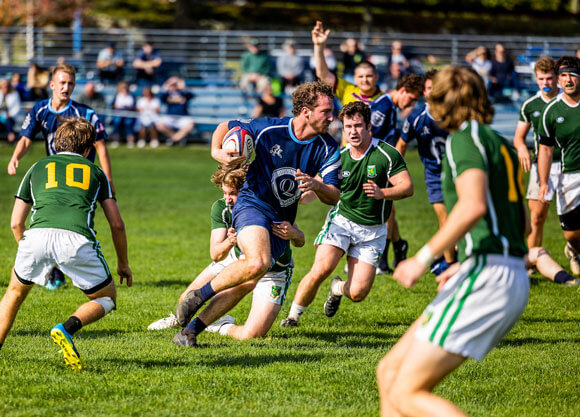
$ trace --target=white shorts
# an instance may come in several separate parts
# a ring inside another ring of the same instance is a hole
[[[557,215],[563,215],[573,210],[580,205],[580,173],[564,173],[558,189],[557,197]]]
[[[163,116],[159,118],[159,123],[167,127],[175,130],[179,130],[194,122],[193,118],[186,116]]]
[[[315,241],[315,245],[326,244],[334,246],[343,250],[347,255],[374,266],[377,267],[378,263],[386,242],[387,229],[385,224],[371,226],[361,225],[350,220],[339,214],[333,214],[335,209],[331,209],[327,215],[326,221],[317,237]]]
[[[548,191],[545,197],[546,201],[552,201],[555,193],[558,189],[562,180],[561,167],[561,162],[553,162],[550,169],[550,174],[548,180]],[[539,180],[538,167],[537,163],[532,163],[530,171],[529,182],[526,197],[525,199],[538,200],[539,190]]]
[[[283,305],[290,285],[293,272],[294,263],[293,262],[285,270],[278,272],[267,272],[258,282],[253,291],[253,298],[252,302],[256,302],[260,300],[280,305],[281,307]]]
[[[498,255],[477,255],[469,258],[461,264],[461,269],[445,285],[442,290],[423,312],[421,325],[414,335],[419,339],[440,346],[447,351],[466,357],[471,357],[480,361],[504,337],[520,318],[527,304],[529,293],[529,280],[523,259]]]
[[[234,247],[229,252],[227,256],[222,261],[216,262],[212,262],[210,265],[210,271],[215,275],[219,274],[225,267],[234,262],[238,260]]]
[[[15,273],[20,280],[34,283],[43,286],[47,284],[51,270],[57,267],[70,278],[74,285],[89,294],[93,293],[107,285],[112,279],[108,266],[101,252],[99,242],[89,240],[83,235],[67,230],[51,228],[28,229],[19,244],[14,267]]]

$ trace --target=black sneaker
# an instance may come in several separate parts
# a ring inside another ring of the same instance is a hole
[[[394,253],[393,266],[395,269],[398,264],[399,263],[407,258],[408,247],[408,243],[405,239],[401,239],[397,242],[393,243]]]
[[[178,305],[176,313],[177,321],[181,327],[186,327],[189,323],[194,315],[205,302],[201,295],[201,291],[197,289],[189,291],[186,295],[185,299]]]
[[[292,318],[288,317],[285,319],[283,319],[280,323],[280,327],[296,327],[298,326],[298,322]]]
[[[332,286],[336,280],[340,281],[340,277],[336,276],[331,282],[331,289],[329,293],[328,297],[324,305],[324,311],[327,317],[333,317],[337,312],[339,308],[342,296],[337,296],[332,293]]]
[[[191,329],[185,328],[180,331],[174,336],[173,341],[174,344],[186,347],[198,347],[196,340],[196,336]]]

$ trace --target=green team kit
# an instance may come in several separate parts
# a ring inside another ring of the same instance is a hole
[[[537,94],[531,97],[524,102],[521,107],[519,120],[523,122],[530,123],[533,129],[534,150],[534,154],[532,157],[532,162],[536,162],[539,149],[539,139],[540,125],[542,117],[542,114],[546,106],[550,101],[545,99],[540,90]],[[561,157],[560,148],[554,147],[553,162],[559,162]]]

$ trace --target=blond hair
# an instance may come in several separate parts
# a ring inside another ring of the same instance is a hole
[[[540,58],[539,58],[534,67],[534,72],[538,72],[547,73],[552,72],[556,73],[556,64],[555,60],[549,57],[544,56]]]
[[[74,67],[68,64],[61,63],[52,68],[52,77],[53,79],[58,72],[63,72],[69,74],[74,77],[76,76],[76,71]]]
[[[82,155],[85,151],[94,145],[96,135],[96,131],[93,125],[86,119],[78,117],[71,118],[59,118],[60,124],[56,132],[54,142],[55,150],[58,152],[74,152]]]
[[[483,124],[490,124],[493,118],[494,110],[483,80],[472,68],[456,66],[447,66],[438,72],[433,79],[432,91],[428,99],[430,114],[437,119],[441,128],[449,130],[457,130],[463,122],[473,120]]]

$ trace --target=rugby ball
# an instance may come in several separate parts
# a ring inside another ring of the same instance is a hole
[[[254,150],[254,140],[248,131],[238,126],[236,126],[228,131],[224,137],[222,143],[222,148],[236,155],[244,156],[246,162],[248,162]]]

